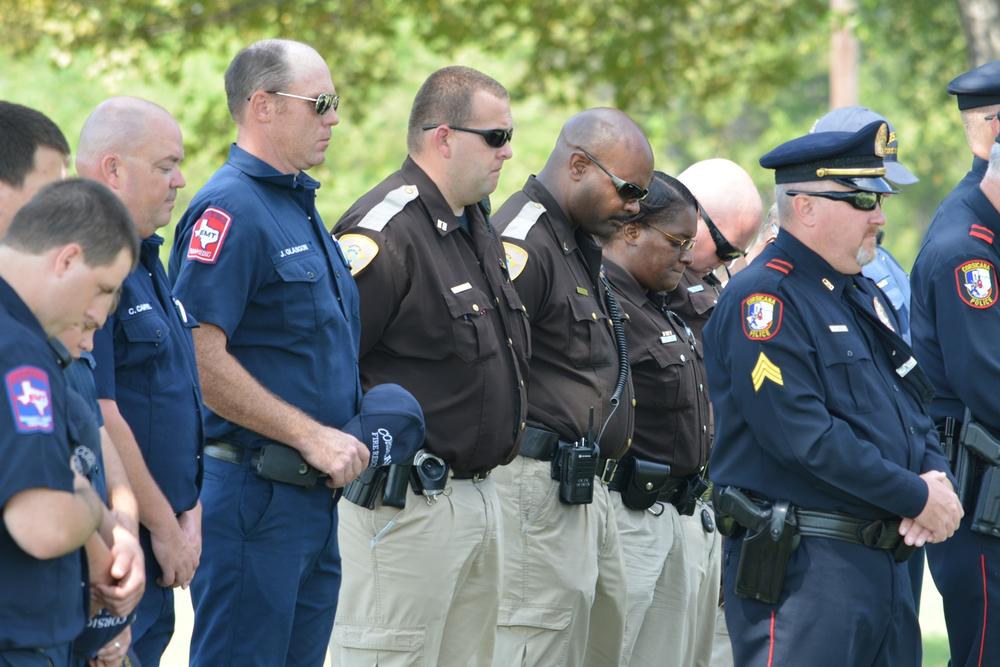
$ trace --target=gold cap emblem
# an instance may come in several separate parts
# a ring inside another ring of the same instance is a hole
[[[887,126],[884,122],[879,128],[876,135],[874,149],[874,154],[879,157],[885,157],[888,140],[888,130]]]

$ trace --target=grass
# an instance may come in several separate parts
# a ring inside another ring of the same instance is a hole
[[[924,667],[947,667],[949,658],[949,651],[947,637],[942,635],[926,636],[923,639],[923,663]]]

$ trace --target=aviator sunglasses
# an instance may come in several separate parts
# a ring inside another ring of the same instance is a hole
[[[845,192],[835,191],[815,192],[790,190],[785,193],[790,196],[799,195],[803,195],[823,198],[836,201],[841,201],[849,203],[853,208],[863,211],[872,211],[884,201],[885,194],[863,191],[849,191]]]
[[[652,229],[664,236],[673,246],[684,252],[691,251],[695,245],[697,239],[691,238],[682,238],[664,231],[652,225],[646,225],[647,228]]]
[[[610,179],[620,197],[625,201],[639,201],[644,199],[648,193],[647,189],[636,184],[618,177],[601,164],[595,157],[586,150],[576,145],[574,148],[584,154],[590,162],[594,164],[606,174]]]
[[[711,238],[716,246],[716,256],[723,261],[732,261],[741,257],[745,256],[745,252],[735,246],[723,235],[721,231],[703,208],[699,207],[699,213],[702,219],[705,223]]]
[[[330,110],[338,111],[340,96],[329,93],[321,93],[315,98],[277,91],[264,91],[270,94],[313,102],[316,113],[321,116],[326,114]],[[248,96],[247,101],[251,100]]]
[[[494,148],[500,148],[512,140],[513,129],[487,129],[487,130],[463,127],[445,124],[437,124],[433,125],[426,125],[421,129],[424,131],[432,130],[442,125],[454,131],[476,134],[482,137],[487,145]]]

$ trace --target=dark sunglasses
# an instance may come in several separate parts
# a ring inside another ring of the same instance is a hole
[[[489,129],[487,130],[463,127],[445,124],[445,126],[452,130],[476,134],[482,137],[487,145],[494,148],[501,148],[512,140],[513,128],[509,129]],[[441,125],[437,125],[427,125],[422,128],[423,131],[433,130]]]
[[[716,256],[723,261],[732,261],[741,257],[745,256],[746,252],[733,245],[722,233],[703,208],[699,208],[699,213],[702,219],[705,223],[711,238],[716,247]]]
[[[321,93],[318,97],[314,98],[293,94],[277,91],[265,91],[271,94],[314,102],[316,113],[321,116],[326,114],[330,110],[338,110],[339,106],[340,96],[329,93]]]
[[[695,245],[696,241],[694,238],[682,238],[666,232],[652,225],[646,225],[647,228],[652,229],[664,236],[673,246],[684,252],[692,250]]]
[[[841,192],[837,191],[821,192],[815,192],[790,190],[785,193],[790,196],[801,195],[818,197],[836,201],[841,201],[849,203],[854,209],[865,211],[872,211],[883,202],[885,194],[863,191],[853,191]]]
[[[575,148],[584,154],[588,159],[605,173],[611,180],[617,192],[622,199],[626,201],[638,201],[642,200],[647,196],[648,192],[647,188],[642,187],[632,182],[626,181],[612,173],[606,168],[592,155],[582,147],[576,146]]]

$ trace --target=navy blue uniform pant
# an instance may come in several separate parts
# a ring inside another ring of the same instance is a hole
[[[144,667],[158,667],[161,658],[173,635],[175,622],[173,589],[160,587],[156,582],[162,575],[162,571],[154,555],[148,530],[144,527],[140,527],[140,543],[145,558],[146,586],[143,596],[135,611],[135,620],[132,626],[132,650]]]
[[[332,630],[341,578],[341,564],[338,546],[336,504],[331,490],[321,485],[309,489],[261,479],[246,465],[237,465],[206,457],[203,488],[203,549],[200,566],[191,586],[195,614],[190,663],[193,667],[322,667]]]
[[[813,667],[920,667],[922,654],[920,636],[907,565],[895,563],[888,553],[841,541],[804,536],[788,564],[782,596],[775,606],[737,596],[735,592],[736,573],[742,539],[726,539],[724,557],[725,614],[733,648],[734,664],[744,667],[780,667],[806,665]]]
[[[983,667],[1000,664],[1000,540],[973,532],[969,529],[971,518],[968,512],[955,535],[946,542],[927,546],[927,557],[933,579],[942,596],[946,623],[948,631],[952,667]]]

